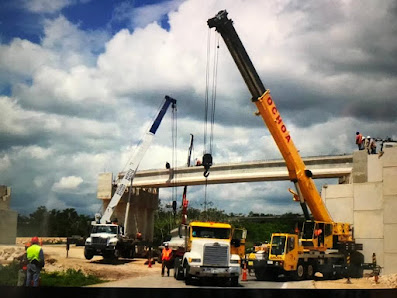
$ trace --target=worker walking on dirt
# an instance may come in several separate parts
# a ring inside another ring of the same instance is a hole
[[[27,273],[26,286],[31,286],[31,283],[33,279],[33,284],[34,288],[39,286],[40,272],[41,268],[44,267],[44,254],[42,249],[39,245],[39,241],[38,237],[33,237],[31,240],[31,246],[27,248],[27,249],[26,253],[28,262],[27,267]]]
[[[168,243],[166,243],[162,251],[161,259],[162,261],[162,267],[161,276],[164,276],[165,267],[167,267],[167,274],[169,277],[170,271],[170,269],[172,265],[172,251],[169,247]]]

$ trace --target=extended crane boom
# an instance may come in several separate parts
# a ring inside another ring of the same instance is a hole
[[[295,185],[305,217],[309,220],[309,215],[305,203],[308,205],[315,220],[326,222],[332,222],[332,219],[328,212],[312,179],[312,175],[311,171],[307,169],[295,146],[289,133],[270,94],[270,91],[266,89],[254,67],[237,33],[234,28],[232,20],[228,19],[227,12],[224,10],[218,13],[214,18],[209,19],[207,23],[210,28],[214,28],[220,33],[232,56],[252,96],[252,100],[257,106],[259,113],[262,117],[278,147],[286,163],[290,179]]]
[[[174,107],[176,103],[176,100],[168,96],[165,96],[165,101],[160,111],[148,132],[146,133],[142,142],[135,152],[134,156],[130,160],[128,165],[128,169],[126,173],[120,182],[116,190],[103,215],[100,220],[100,223],[105,223],[109,222],[116,206],[117,206],[128,185],[130,184],[136,173],[136,171],[144,155],[149,147],[158,128],[170,104]]]

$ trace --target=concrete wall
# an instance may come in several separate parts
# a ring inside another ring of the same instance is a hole
[[[339,222],[348,222],[354,225],[354,236],[357,243],[362,243],[364,247],[363,253],[365,257],[365,262],[372,262],[372,252],[376,253],[378,262],[383,268],[383,274],[397,273],[397,160],[397,147],[384,149],[384,154],[369,155],[363,151],[358,151],[353,154],[353,161],[352,184],[335,185],[330,185],[323,187],[322,196],[334,221]]]
[[[13,211],[9,209],[11,197],[11,188],[0,184],[0,244],[16,244],[17,226],[17,216],[18,216],[17,212]]]
[[[158,206],[158,188],[133,188],[130,196],[128,190],[123,195],[112,216],[112,220],[117,219],[118,223],[125,227],[125,233],[130,236],[135,236],[137,232],[141,233],[144,241],[153,241],[154,219],[154,214]],[[103,200],[103,212],[109,203],[115,189],[112,186],[112,173],[103,173],[99,175],[97,198]],[[128,201],[130,197],[130,202]]]

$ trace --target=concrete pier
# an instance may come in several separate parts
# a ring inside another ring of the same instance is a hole
[[[17,221],[18,213],[10,209],[11,188],[4,185],[0,185],[0,244],[16,244],[17,228]]]
[[[369,155],[364,151],[358,151],[353,154],[353,162],[352,183],[340,185],[327,185],[322,187],[322,197],[325,202],[327,207],[335,222],[348,222],[353,224],[355,238],[357,243],[362,243],[364,248],[363,252],[365,257],[365,262],[371,262],[372,253],[376,253],[377,261],[383,268],[382,273],[388,274],[397,272],[397,152],[397,147],[384,148],[384,154],[379,154]]]

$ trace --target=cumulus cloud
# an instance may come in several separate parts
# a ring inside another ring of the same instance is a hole
[[[195,135],[194,157],[201,157],[204,151],[203,136],[204,102],[206,86],[207,40],[211,40],[211,49],[215,49],[219,42],[216,112],[215,116],[213,154],[215,163],[247,161],[282,158],[262,119],[254,116],[255,107],[250,101],[250,95],[225,45],[217,33],[208,30],[206,20],[226,8],[245,47],[266,87],[270,89],[294,142],[303,156],[350,153],[354,148],[354,132],[359,130],[372,136],[396,138],[395,129],[397,124],[396,85],[397,43],[394,37],[396,6],[392,0],[380,3],[348,1],[307,1],[303,4],[292,1],[222,1],[175,0],[137,8],[125,1],[114,10],[111,22],[129,23],[113,35],[106,29],[84,30],[61,14],[62,8],[80,3],[76,1],[24,1],[28,10],[45,16],[40,40],[36,42],[16,37],[6,44],[0,44],[0,85],[11,93],[0,96],[0,162],[1,184],[13,185],[13,204],[20,210],[27,210],[41,203],[74,207],[89,213],[99,205],[96,198],[96,175],[102,171],[121,171],[152,120],[165,94],[178,99],[177,165],[185,165],[190,132]],[[256,209],[267,214],[279,209],[277,203],[284,204],[288,210],[297,210],[285,191],[286,184],[270,184],[266,183],[208,187],[212,199],[221,208],[236,209],[249,197]],[[172,124],[169,111],[139,168],[144,169],[163,168],[166,161],[172,162]],[[203,197],[202,187],[191,187],[192,200],[200,203]],[[170,190],[160,190],[161,198],[170,199]],[[27,206],[26,198],[32,199],[35,204]]]
[[[53,190],[56,191],[68,191],[77,189],[79,185],[83,182],[83,179],[80,177],[73,176],[69,176],[67,177],[63,177],[57,182],[53,185]]]
[[[23,4],[26,9],[35,13],[52,13],[56,12],[69,5],[75,1],[69,0],[23,0]]]
[[[127,20],[130,24],[130,28],[144,27],[151,23],[155,22],[159,22],[172,11],[176,10],[185,0],[172,0],[170,1],[166,1],[156,4],[152,4],[144,6],[139,7],[135,7],[133,2],[124,1],[115,7],[112,18],[112,22],[119,22]]]

